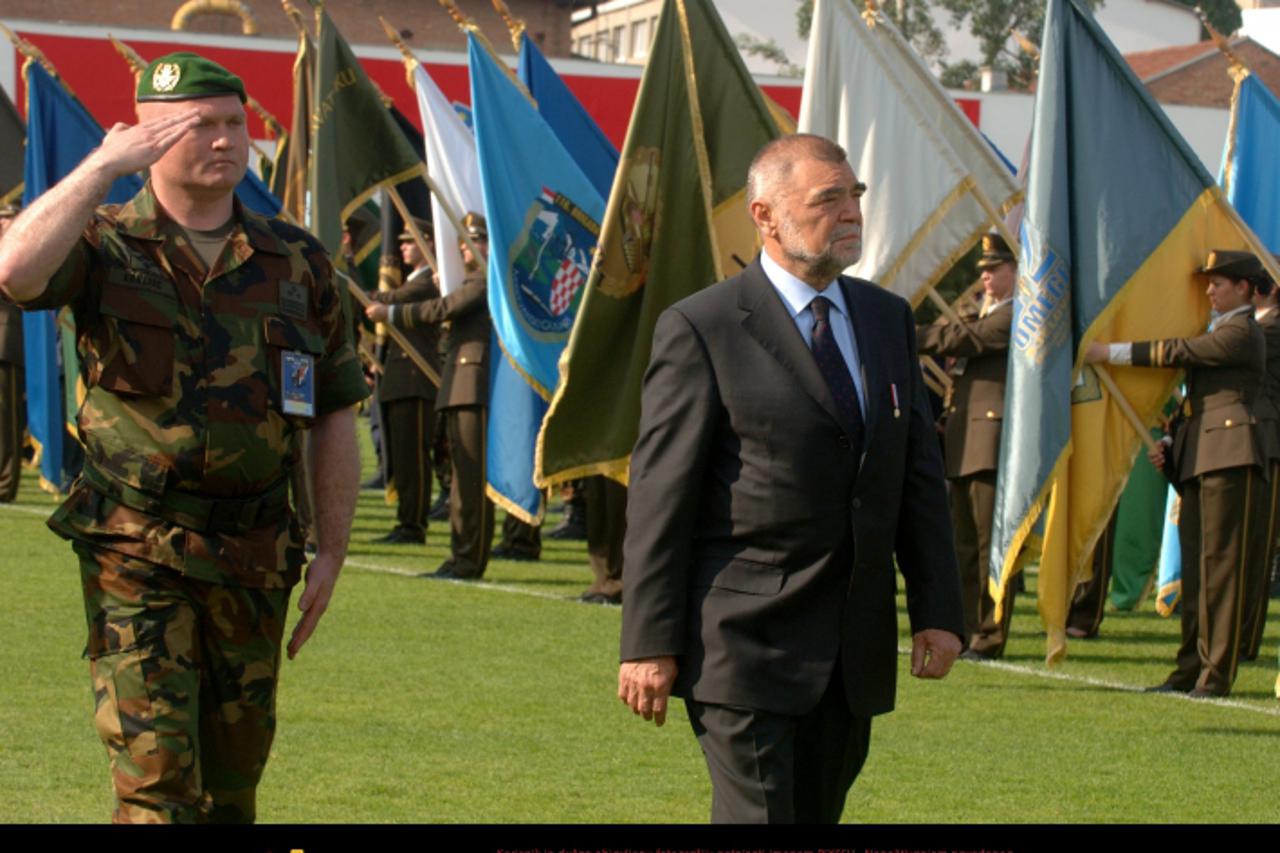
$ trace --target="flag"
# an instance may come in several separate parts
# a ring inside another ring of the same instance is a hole
[[[1165,514],[1165,495],[1170,486],[1163,473],[1140,458],[1135,464],[1120,499],[1117,510],[1110,590],[1110,601],[1117,610],[1132,611],[1153,583],[1153,575],[1159,562]],[[1152,438],[1158,440],[1164,429],[1155,428]]]
[[[857,175],[869,185],[863,200],[863,255],[849,272],[877,283],[916,304],[1020,198],[1021,193],[1011,171],[943,89],[888,18],[876,11],[861,17],[848,0],[817,0],[814,7],[798,127],[803,131],[829,137],[845,147]]]
[[[554,132],[565,150],[595,187],[600,197],[607,200],[618,164],[619,156],[616,148],[550,65],[532,40],[522,30],[518,61],[518,76],[536,102],[538,113]]]
[[[653,328],[659,314],[677,300],[741,270],[757,254],[759,243],[744,201],[747,166],[760,147],[778,136],[777,126],[710,0],[665,0],[606,210],[598,248],[577,318],[560,365],[560,380],[539,437],[537,475],[539,486],[599,473],[626,483],[630,453],[638,432],[641,380],[649,360]]]
[[[1178,528],[1180,512],[1180,498],[1173,486],[1168,486],[1164,514],[1164,520],[1158,565],[1156,588],[1157,592],[1155,605],[1157,613],[1166,618],[1174,615],[1181,601],[1181,554]]]
[[[535,523],[542,515],[542,492],[533,482],[534,450],[538,431],[559,375],[557,365],[575,319],[596,247],[605,205],[604,197],[563,144],[553,128],[472,32],[468,35],[475,143],[491,246],[502,248],[490,254],[488,265],[488,303],[498,347],[493,350],[487,473],[495,500],[526,522]],[[502,362],[508,362],[513,376],[502,377]]]
[[[310,154],[310,125],[315,79],[315,47],[309,35],[300,26],[298,47],[292,71],[292,108],[290,130],[287,136],[277,149],[271,177],[271,189],[274,195],[282,201],[283,208],[295,223],[308,222],[306,200]]]
[[[417,97],[424,132],[427,172],[444,197],[447,204],[459,216],[483,210],[483,201],[474,136],[420,63],[413,70],[414,87]],[[441,291],[445,296],[459,287],[465,275],[457,230],[443,210],[441,200],[432,194],[432,214]]]
[[[1280,251],[1280,165],[1275,158],[1275,142],[1280,136],[1280,102],[1255,75],[1240,68],[1232,101],[1229,129],[1218,179],[1225,195],[1244,220],[1273,254]]]
[[[79,370],[73,338],[64,338],[60,349],[56,311],[24,312],[24,350],[29,430],[40,451],[42,487],[61,492],[71,481],[64,464],[64,429],[74,433],[75,405],[68,405],[66,397],[74,397]],[[101,143],[104,132],[90,112],[38,63],[28,58],[21,69],[26,86],[27,122],[27,143],[24,161],[24,206],[29,205],[68,174]],[[143,182],[132,174],[116,180],[106,198],[107,203],[124,203],[140,190]]]
[[[2,87],[0,87],[0,151],[6,152],[6,156],[0,157],[0,204],[7,203],[10,199],[20,196],[23,180],[23,157],[18,156],[25,143],[25,127],[14,105]]]
[[[311,159],[309,172],[310,210],[307,226],[335,259],[341,258],[343,223],[382,186],[396,184],[422,174],[423,163],[389,115],[379,93],[323,8],[317,10],[318,26],[315,78],[311,116]]]
[[[1079,0],[1050,0],[1045,21],[1041,66],[1034,110],[1025,213],[1021,228],[1022,262],[1016,291],[992,540],[991,587],[997,602],[1036,521],[1044,514],[1043,548],[1040,557],[1039,610],[1048,634],[1047,661],[1055,664],[1065,653],[1064,623],[1072,590],[1091,574],[1089,555],[1110,517],[1140,447],[1140,438],[1097,371],[1081,359],[1090,342],[1126,341],[1197,335],[1205,328],[1209,307],[1194,273],[1212,248],[1243,248],[1249,236],[1207,172]],[[1112,368],[1118,390],[1145,423],[1154,425],[1178,378],[1175,370]]]

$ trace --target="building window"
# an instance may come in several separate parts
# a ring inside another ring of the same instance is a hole
[[[611,44],[613,51],[613,61],[620,61],[628,55],[626,48],[625,40],[626,28],[622,24],[613,28],[611,36]]]
[[[643,57],[647,56],[650,39],[649,32],[649,27],[650,23],[648,19],[642,19],[631,24],[631,38],[632,56],[637,57]]]

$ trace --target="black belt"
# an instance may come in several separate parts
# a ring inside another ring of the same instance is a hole
[[[86,462],[82,472],[83,481],[95,491],[129,508],[158,517],[176,525],[204,534],[244,533],[279,521],[288,512],[288,477],[283,477],[273,486],[259,494],[241,498],[209,498],[178,491],[170,491],[160,495],[153,495],[137,489],[99,470]]]

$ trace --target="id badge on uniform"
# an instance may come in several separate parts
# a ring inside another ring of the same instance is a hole
[[[285,350],[282,354],[281,374],[282,378],[282,409],[285,414],[311,417],[315,417],[315,394],[314,357],[307,353]]]

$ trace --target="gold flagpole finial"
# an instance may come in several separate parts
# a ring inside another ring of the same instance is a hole
[[[1021,50],[1035,60],[1039,60],[1040,56],[1039,50],[1033,42],[1019,30],[1011,28],[1010,33],[1017,42]]]
[[[513,16],[504,0],[491,0],[494,7],[503,20],[510,33],[514,48],[519,52],[521,45],[521,38],[526,28],[524,21]]]
[[[307,31],[303,14],[290,0],[281,0],[281,5],[284,12],[294,25],[298,31],[300,36],[307,36],[311,35]]]
[[[54,66],[37,46],[19,36],[2,23],[0,23],[0,28],[16,50],[29,59],[36,62],[52,77],[59,82],[68,93],[75,97],[75,93],[67,83],[59,74]]]
[[[1200,19],[1203,26],[1216,46],[1226,57],[1229,63],[1229,72],[1234,79],[1239,80],[1249,75],[1250,70],[1242,58],[1231,49],[1228,39],[1211,24],[1204,9],[1197,5],[1194,10]]]
[[[378,18],[388,38],[401,52],[405,69],[407,83],[410,89],[414,89],[413,77],[415,68],[420,64],[408,46],[404,42],[399,33],[388,21],[385,17],[379,15]]]
[[[472,20],[465,16],[451,0],[438,0],[441,6],[445,8],[460,29],[467,30],[473,30],[477,27]]]
[[[877,0],[864,0],[864,10],[860,13],[869,28],[875,27],[881,15],[879,6]]]
[[[109,31],[108,38],[116,50],[129,65],[136,78],[144,71],[146,64],[138,54],[132,48],[115,37]]]

